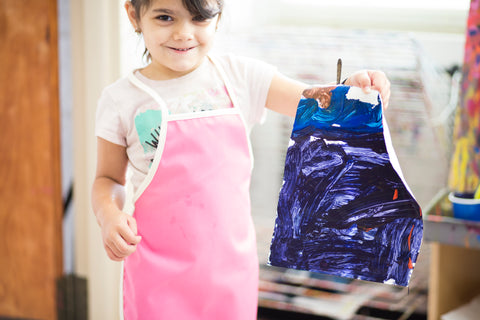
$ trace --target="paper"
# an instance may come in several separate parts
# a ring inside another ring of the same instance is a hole
[[[280,192],[275,226],[270,252],[269,265],[319,272],[351,278],[407,286],[419,252],[423,230],[421,210],[403,179],[382,114],[381,100],[378,92],[364,93],[361,89],[347,86],[319,87],[306,90],[299,104],[285,163],[284,182]]]

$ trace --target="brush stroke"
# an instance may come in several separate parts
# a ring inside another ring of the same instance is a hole
[[[407,286],[420,248],[423,229],[421,210],[401,177],[392,166],[384,138],[381,100],[378,93],[374,91],[375,99],[347,86],[313,88],[305,91],[299,104],[285,163],[284,182],[280,192],[274,234],[272,240],[269,265],[319,272],[345,277]]]

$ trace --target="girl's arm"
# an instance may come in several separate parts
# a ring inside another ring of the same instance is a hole
[[[309,87],[307,84],[291,79],[279,73],[277,73],[272,80],[267,97],[266,106],[268,108],[279,113],[293,117],[295,117],[298,104],[304,90]]]
[[[135,251],[136,245],[140,242],[141,237],[137,235],[137,228],[135,219],[129,215],[121,211],[123,207],[125,195],[124,187],[125,181],[125,175],[128,161],[125,147],[120,146],[109,142],[101,138],[97,138],[97,169],[95,178],[92,189],[92,206],[98,222],[102,231],[102,237],[105,249],[109,258],[115,261],[120,261]]]
[[[267,97],[266,107],[277,112],[294,117],[296,113],[297,106],[303,92],[309,85],[289,78],[279,73],[277,73],[272,80]],[[384,108],[387,108],[390,95],[390,83],[384,72],[373,70],[362,70],[354,73],[348,77],[345,83],[347,85],[360,87],[367,93],[371,90],[377,90],[381,95]]]

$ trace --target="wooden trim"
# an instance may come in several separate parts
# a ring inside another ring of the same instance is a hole
[[[58,69],[57,18],[57,0],[37,0],[33,1],[3,0],[0,5],[0,23],[2,28],[0,58],[1,67],[0,80],[0,164],[0,176],[2,180],[0,187],[0,250],[0,315],[41,319],[56,319],[56,280],[61,276],[63,268],[62,249],[62,221],[63,211],[61,191]],[[40,12],[47,14],[33,14]]]
[[[62,240],[63,220],[63,204],[61,172],[61,140],[59,82],[59,69],[58,26],[58,9],[57,0],[49,0],[49,20],[51,24],[50,33],[50,72],[50,92],[51,102],[50,106],[51,114],[51,126],[50,124],[52,146],[51,147],[51,176],[54,177],[52,182],[55,196],[56,195],[54,212],[53,213],[53,224],[54,232],[51,234],[52,238],[51,240],[54,247],[54,266],[57,277],[61,276],[63,272],[63,244]]]
[[[478,272],[480,263],[480,250],[447,245],[436,243],[432,243],[431,259],[430,264],[429,296],[428,317],[429,320],[439,320],[442,315],[467,303],[480,293],[480,273]]]

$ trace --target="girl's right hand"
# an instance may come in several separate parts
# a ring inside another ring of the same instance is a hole
[[[101,138],[97,138],[97,173],[92,188],[92,206],[101,230],[104,247],[109,258],[115,261],[121,261],[134,252],[141,239],[137,234],[137,227],[136,220],[131,216],[119,210],[124,207],[125,192],[124,188],[125,182],[125,178],[128,161],[125,147],[110,142]]]
[[[137,227],[136,220],[131,216],[117,209],[115,209],[104,213],[101,225],[102,235],[104,247],[109,258],[114,261],[122,261],[136,250],[137,244],[141,241],[141,237],[137,233]]]

